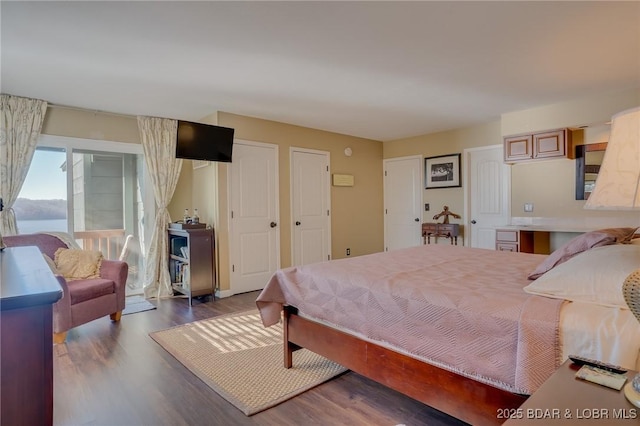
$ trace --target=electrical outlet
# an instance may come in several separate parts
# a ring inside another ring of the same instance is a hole
[[[349,256],[350,256],[350,248],[347,248],[346,251],[346,255]]]
[[[429,211],[430,210],[430,206],[429,203],[425,203],[425,211]]]
[[[534,207],[533,203],[525,203],[524,206],[524,212],[533,212],[534,208]]]

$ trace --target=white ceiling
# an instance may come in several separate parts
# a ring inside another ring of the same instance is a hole
[[[389,140],[467,126],[497,119],[504,113],[608,92],[640,87],[640,2],[482,2],[118,2],[0,2],[1,31],[1,92],[44,99],[52,103],[110,112],[158,116],[195,121],[218,110],[379,140]]]

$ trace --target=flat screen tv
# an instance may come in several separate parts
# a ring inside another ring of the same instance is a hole
[[[176,157],[185,159],[211,161],[226,162],[231,162],[232,156],[234,129],[218,126],[178,120],[177,134]]]

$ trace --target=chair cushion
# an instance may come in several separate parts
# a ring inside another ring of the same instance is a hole
[[[80,279],[67,282],[69,290],[71,305],[79,303],[99,297],[115,293],[115,285],[114,281],[106,279],[99,278],[97,279]]]

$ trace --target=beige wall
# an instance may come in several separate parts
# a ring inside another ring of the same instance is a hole
[[[593,96],[520,111],[509,112],[502,115],[502,135],[509,135],[551,129],[567,127],[577,128],[583,126],[600,125],[609,121],[612,116],[621,111],[640,105],[640,87],[636,89],[610,93],[605,95]]]
[[[561,159],[518,164],[512,165],[512,216],[527,217],[548,217],[571,218],[584,221],[599,218],[615,218],[624,222],[637,223],[638,213],[591,210],[584,210],[585,201],[575,199],[575,160]],[[502,116],[502,127],[504,135],[564,127],[576,128],[585,125],[590,126],[582,132],[574,132],[578,137],[575,144],[604,142],[608,141],[609,131],[608,123],[613,115],[621,111],[640,105],[640,89],[621,92],[617,92],[602,96],[585,98],[522,111],[507,113]],[[528,214],[523,211],[524,202],[534,203],[534,211]]]
[[[449,154],[462,153],[464,149],[499,144],[503,143],[500,131],[500,122],[499,120],[476,126],[393,141],[384,143],[384,159],[420,154],[424,157],[430,157]],[[450,211],[462,215],[462,219],[452,219],[451,223],[464,224],[466,219],[464,215],[464,187],[457,188],[445,188],[425,189],[423,193],[423,201],[430,204],[430,212],[423,211],[423,222],[433,222],[433,216],[441,211],[444,205],[449,206]],[[464,170],[462,170],[462,178],[464,186]]]
[[[42,130],[43,134],[109,141],[134,143],[139,144],[140,140],[136,117],[124,115],[99,112],[74,108],[58,107],[49,107],[46,112]]]
[[[280,181],[281,265],[285,267],[291,264],[291,242],[290,228],[283,225],[290,222],[289,147],[299,147],[328,151],[330,155],[331,173],[352,174],[355,178],[355,187],[331,187],[332,223],[332,258],[345,257],[346,248],[350,248],[352,256],[380,251],[383,247],[382,184],[382,146],[381,142],[248,117],[225,113],[214,113],[197,121],[235,128],[235,138],[247,140],[279,144]],[[222,290],[229,289],[229,268],[227,224],[227,165],[223,163],[211,163],[195,170],[191,161],[184,159],[180,178],[173,199],[168,207],[172,220],[180,220],[186,207],[192,212],[197,207],[202,221],[213,225],[216,231],[217,244],[219,285]],[[64,107],[49,107],[46,115],[42,133],[62,136],[133,143],[140,143],[136,117]],[[346,157],[343,150],[350,146],[353,151],[352,157]]]
[[[594,143],[608,140],[609,127],[605,123],[617,112],[640,105],[640,88],[531,109],[503,114],[500,120],[477,126],[393,141],[384,143],[384,158],[389,158],[420,154],[426,157],[456,153],[462,153],[464,149],[497,144],[502,144],[502,136],[558,128],[590,125],[583,131],[574,132],[575,143]],[[627,223],[638,223],[637,213],[583,210],[584,201],[575,200],[575,159],[561,159],[516,164],[512,165],[512,195],[511,210],[512,216],[521,217],[570,218],[588,222],[589,218],[611,218]],[[430,189],[424,191],[424,202],[431,204],[431,212],[423,212],[423,220],[429,220],[446,204],[454,212],[464,215],[464,195],[463,188],[446,189]],[[533,213],[525,213],[522,208],[525,202],[534,203]],[[454,223],[463,223],[468,219],[464,218]]]
[[[227,113],[218,112],[216,124],[235,129],[235,138],[244,140],[275,144],[279,145],[279,175],[281,267],[291,265],[291,235],[290,178],[290,147],[296,147],[313,149],[330,152],[330,174],[353,174],[356,182],[353,187],[331,187],[331,211],[332,241],[331,254],[334,259],[345,257],[346,248],[350,248],[353,256],[381,251],[383,247],[382,143],[376,141]],[[220,217],[216,227],[219,258],[219,286],[221,290],[229,290],[228,224],[227,163],[216,163],[217,177],[212,176],[214,167],[192,170],[184,170],[182,174],[192,173],[192,179],[182,175],[176,192],[189,193],[191,184],[193,200],[207,200],[212,196],[219,204]],[[202,217],[209,217],[209,210],[216,201],[209,200],[206,208],[199,207]],[[176,205],[172,200],[170,212],[182,212],[185,207]],[[219,196],[211,195],[216,177],[219,184]],[[343,150],[350,146],[353,151],[352,157],[346,157]],[[189,206],[196,206],[192,201]]]

